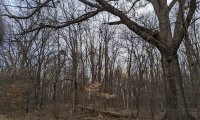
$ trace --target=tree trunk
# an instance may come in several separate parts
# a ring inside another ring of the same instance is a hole
[[[186,53],[187,60],[189,67],[190,79],[192,83],[192,89],[193,99],[194,105],[197,110],[198,113],[200,113],[199,110],[200,112],[200,105],[199,107],[198,103],[199,98],[196,93],[198,93],[199,89],[199,79],[200,77],[199,72],[200,74],[197,62],[197,59],[193,59],[198,57],[195,55],[195,51],[193,47],[190,39],[188,33],[186,33],[185,36],[185,42],[184,42]]]
[[[193,120],[194,118],[188,113],[187,108],[186,102],[184,94],[184,89],[183,87],[181,73],[179,64],[178,57],[177,53],[172,54],[172,53],[161,52],[162,60],[163,73],[165,82],[166,102],[166,113],[162,120]]]
[[[109,83],[110,85],[109,81],[110,83],[108,73],[109,72],[108,69],[108,67],[109,62],[108,64],[109,60],[108,56],[109,58],[108,53],[108,40],[107,39],[103,40],[105,41],[105,52],[104,50],[105,58],[105,66],[104,64],[105,68],[104,81],[104,87],[105,85],[104,92],[107,93],[109,92]]]
[[[72,73],[73,87],[74,87],[73,90],[74,88],[73,93],[73,107],[74,111],[72,112],[76,113],[77,112],[78,100],[78,93],[77,78],[77,70],[78,66],[77,59],[77,53],[73,51],[73,61],[72,65],[73,63],[72,68]]]

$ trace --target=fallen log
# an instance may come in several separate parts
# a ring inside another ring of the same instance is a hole
[[[129,113],[126,114],[113,111],[107,110],[101,110],[90,107],[80,106],[78,106],[79,109],[89,111],[94,113],[98,113],[106,116],[117,118],[128,118],[135,119],[136,118],[133,114]]]

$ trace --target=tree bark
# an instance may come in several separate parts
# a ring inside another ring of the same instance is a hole
[[[166,107],[167,105],[165,116],[161,119],[164,120],[194,120],[194,118],[188,113],[187,109],[186,100],[184,94],[184,89],[183,87],[181,73],[179,64],[178,57],[177,53],[171,53],[161,52],[162,60],[163,73],[165,82],[166,102]]]

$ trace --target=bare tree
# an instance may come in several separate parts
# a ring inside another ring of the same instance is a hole
[[[146,0],[142,1],[138,0],[130,1],[130,3],[126,2],[118,1],[117,2],[101,0],[90,1],[86,0],[78,0],[75,2],[76,6],[80,2],[90,8],[89,10],[84,8],[86,12],[82,12],[82,15],[74,13],[70,16],[67,16],[68,19],[63,21],[57,20],[59,21],[54,20],[49,16],[45,19],[36,22],[22,31],[21,35],[22,34],[28,33],[46,28],[58,29],[66,27],[72,24],[84,21],[96,15],[101,12],[106,11],[114,16],[119,19],[119,21],[109,22],[106,24],[113,25],[117,25],[121,24],[126,26],[132,31],[140,37],[146,42],[156,47],[160,51],[162,59],[161,60],[162,65],[165,84],[166,96],[166,113],[162,119],[165,120],[180,120],[178,119],[186,120],[195,119],[188,113],[186,102],[179,63],[178,58],[177,51],[180,45],[183,40],[186,31],[190,25],[198,3],[198,0],[173,0],[168,6],[167,0]],[[143,5],[150,3],[153,7],[153,8],[158,20],[158,28],[154,29],[150,29],[146,27],[141,24],[142,21],[138,21],[131,18],[134,14],[135,8],[140,7],[139,1]],[[21,16],[12,14],[6,6],[5,7],[7,13],[3,16],[7,16],[16,20],[23,19],[28,19],[34,16],[40,15],[40,12],[45,8],[53,6],[52,10],[56,9],[55,2],[51,0],[46,0],[43,2],[38,3],[33,1],[32,4],[36,4],[37,6],[31,8],[32,12],[26,16],[22,15]],[[73,48],[73,76],[74,84],[76,84],[77,66],[77,47],[76,42]],[[107,65],[108,62],[108,53],[107,49],[108,39],[105,39],[105,61]],[[177,10],[174,14],[175,21],[173,23],[170,18],[170,14],[173,8],[177,8]],[[105,79],[109,79],[106,75],[108,73],[107,66],[105,66]],[[130,9],[126,9],[125,6],[130,6],[127,4],[131,4]],[[30,1],[26,1],[28,5]],[[67,1],[62,1],[67,3]],[[107,91],[107,88],[104,90]]]

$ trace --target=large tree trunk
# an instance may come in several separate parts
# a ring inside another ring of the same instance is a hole
[[[166,120],[193,120],[194,118],[188,113],[187,108],[186,102],[184,94],[184,89],[183,87],[181,73],[179,64],[178,57],[177,53],[172,54],[172,53],[161,52],[162,57],[162,61],[163,73],[165,82],[166,98],[166,113],[164,117],[161,119]]]

